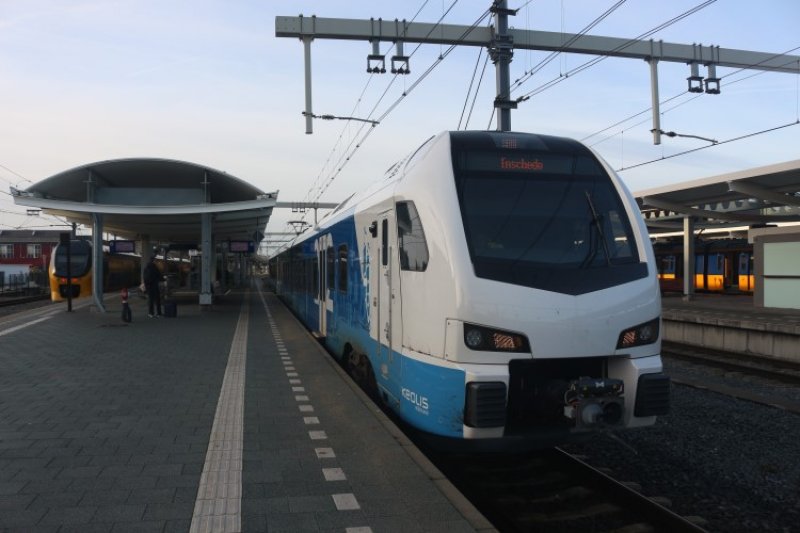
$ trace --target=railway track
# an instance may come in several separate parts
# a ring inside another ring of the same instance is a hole
[[[662,345],[662,355],[679,359],[693,363],[748,375],[752,375],[790,384],[800,384],[800,364],[793,362],[767,358],[738,353],[716,351],[694,346],[664,341]]]
[[[673,360],[667,372],[671,377],[673,384],[706,390],[743,400],[778,408],[790,412],[800,414],[800,399],[792,392],[800,382],[800,364],[733,353],[717,352],[669,342],[662,346],[662,358],[666,364]]]
[[[47,294],[42,294],[38,295],[19,297],[10,297],[8,298],[4,297],[0,298],[0,307],[11,307],[39,301],[48,300],[50,296]]]
[[[568,532],[581,531],[604,532],[700,532],[705,531],[693,522],[676,514],[657,501],[642,495],[632,484],[620,483],[577,457],[557,448],[523,455],[486,456],[482,455],[444,455],[429,453],[435,464],[501,532]]]

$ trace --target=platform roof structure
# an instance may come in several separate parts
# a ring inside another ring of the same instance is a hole
[[[800,222],[800,159],[667,186],[634,193],[652,238],[666,233],[683,232],[683,292],[685,298],[691,298],[694,292],[695,262],[695,230],[761,226],[769,224]]]
[[[200,305],[212,303],[211,283],[215,243],[231,240],[248,240],[257,244],[263,237],[267,223],[277,202],[277,192],[266,193],[242,180],[210,167],[181,161],[151,158],[134,158],[103,161],[83,165],[57,174],[32,185],[25,190],[11,189],[15,204],[38,208],[76,223],[91,225],[94,257],[93,297],[98,308],[104,309],[102,298],[102,233],[112,233],[120,238],[141,241],[141,250],[148,254],[152,243],[198,248],[204,251],[201,257]]]
[[[136,158],[103,161],[80,166],[57,174],[32,185],[24,191],[12,190],[15,204],[39,208],[78,224],[92,225],[92,214],[102,214],[104,231],[126,238],[135,239],[147,235],[153,241],[178,243],[199,241],[201,233],[201,214],[212,213],[215,240],[239,239],[260,240],[276,202],[277,192],[266,193],[244,181],[219,170],[187,162],[166,159]]]
[[[710,229],[757,225],[782,222],[800,222],[800,160],[786,162],[640,191],[634,193],[651,235],[656,237],[661,234],[684,230],[683,220],[687,217],[692,217],[694,227]]]

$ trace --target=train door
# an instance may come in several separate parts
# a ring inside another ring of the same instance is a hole
[[[401,361],[398,355],[402,336],[399,290],[399,269],[396,263],[396,233],[395,214],[392,209],[381,214],[378,220],[379,230],[379,249],[378,260],[379,268],[377,297],[378,319],[377,323],[378,355],[379,368],[376,369],[379,383],[384,385],[395,397],[395,401],[399,401],[399,393],[398,386],[401,376]]]
[[[708,262],[705,254],[696,254],[695,275],[695,288],[698,290],[705,290],[707,287],[707,279],[708,269],[707,271]]]
[[[738,273],[734,272],[736,266],[738,266],[733,259],[733,254],[728,253],[723,254],[723,285],[722,290],[725,291],[729,290],[734,287],[734,281],[737,288],[738,286]]]
[[[316,296],[318,312],[318,332],[321,337],[326,337],[328,328],[328,312],[333,310],[333,303],[330,297],[330,291],[333,287],[328,286],[329,275],[328,270],[331,266],[328,255],[332,253],[332,239],[330,234],[326,234],[316,241],[315,246],[318,267],[317,271],[318,289]]]
[[[739,281],[738,286],[739,290],[749,292],[753,291],[752,260],[752,255],[748,252],[742,252],[738,254],[738,279]]]

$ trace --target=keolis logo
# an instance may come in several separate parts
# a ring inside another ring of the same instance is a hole
[[[402,388],[401,393],[404,398],[408,401],[415,405],[416,410],[422,413],[427,415],[429,406],[428,402],[428,398],[420,395],[413,391],[407,388]]]

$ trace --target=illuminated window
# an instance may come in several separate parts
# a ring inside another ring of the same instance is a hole
[[[14,258],[13,248],[13,244],[0,244],[0,258]]]

